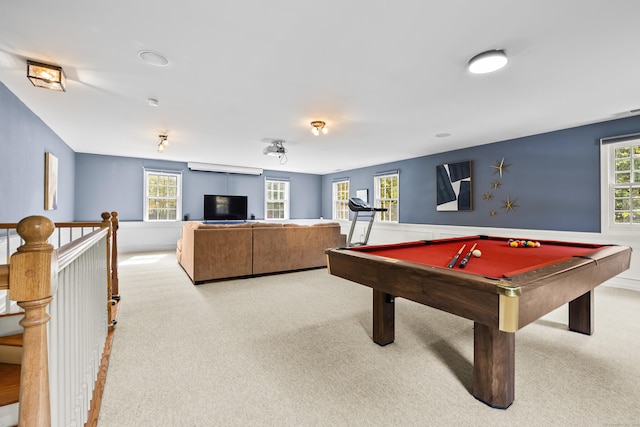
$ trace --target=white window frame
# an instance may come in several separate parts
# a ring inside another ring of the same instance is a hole
[[[379,208],[382,207],[387,207],[391,203],[395,201],[396,207],[396,219],[391,221],[391,211],[381,212],[376,216],[376,221],[392,223],[399,223],[399,200],[400,196],[399,191],[400,184],[399,183],[399,172],[390,172],[374,176],[374,206]],[[380,186],[382,180],[391,177],[395,177],[397,181],[397,198],[381,198],[380,195],[381,191]]]
[[[343,179],[332,183],[332,220],[338,221],[339,220],[349,221],[349,214],[350,210],[348,205],[350,186],[350,179]],[[344,194],[344,191],[341,191],[339,186],[346,184],[346,198],[343,199],[339,198],[340,194]]]
[[[615,207],[614,203],[615,193],[615,187],[620,185],[615,183],[615,149],[627,146],[640,145],[640,133],[630,135],[601,139],[600,153],[601,165],[601,232],[604,234],[616,235],[615,234],[628,236],[630,234],[640,237],[640,223],[621,224],[614,222],[615,214]],[[640,186],[640,182],[629,184],[634,187]]]
[[[264,214],[265,220],[290,220],[290,182],[289,180],[273,178],[265,178],[264,197],[265,201],[264,208]],[[283,203],[282,211],[283,209],[284,218],[269,218],[269,211],[270,211],[268,207],[270,203]],[[284,187],[282,191],[283,192],[284,200],[280,199],[273,199],[269,197],[270,193],[269,184],[282,184]]]
[[[144,203],[143,220],[146,222],[173,222],[182,221],[182,172],[161,171],[150,169],[144,169]],[[149,211],[150,199],[155,198],[149,196],[149,179],[151,175],[156,176],[168,176],[177,178],[176,193],[177,193],[175,197],[164,197],[164,199],[172,200],[176,200],[176,219],[149,219]]]

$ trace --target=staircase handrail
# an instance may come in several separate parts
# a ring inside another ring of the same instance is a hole
[[[9,286],[9,265],[5,264],[4,265],[0,265],[0,290],[7,290]]]
[[[101,215],[103,221],[54,222],[54,231],[58,230],[58,247],[65,246],[60,244],[61,240],[61,233],[63,229],[70,229],[70,241],[67,245],[75,240],[80,238],[73,239],[72,229],[81,229],[81,238],[85,236],[83,228],[89,228],[96,229],[109,227],[106,221],[110,222],[110,248],[111,258],[110,262],[111,274],[110,281],[109,300],[119,301],[118,259],[117,232],[119,226],[118,211],[104,212]],[[9,264],[0,264],[0,291],[9,290]],[[18,223],[0,223],[0,230],[5,230],[7,239],[9,239],[9,230],[17,230]],[[8,257],[10,248],[7,243],[7,247]]]
[[[101,228],[57,249],[48,241],[56,227],[52,221],[42,216],[30,216],[15,224],[15,229],[25,243],[12,254],[8,265],[0,265],[0,289],[8,289],[9,295],[24,311],[24,317],[19,323],[24,329],[22,363],[20,385],[19,426],[49,426],[51,422],[47,337],[47,322],[51,319],[46,309],[54,294],[57,274],[78,256],[106,235],[107,307],[109,326],[115,324],[111,318],[112,290],[111,286],[115,276],[117,283],[117,249],[115,237],[117,226],[117,212],[106,212],[102,215],[103,222],[60,223],[61,226],[96,226]],[[1,228],[8,224],[0,224]]]

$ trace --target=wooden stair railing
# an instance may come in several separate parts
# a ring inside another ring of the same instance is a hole
[[[119,226],[118,211],[104,212],[101,215],[102,221],[62,222],[58,222],[54,223],[57,236],[51,235],[48,241],[56,248],[61,246],[67,241],[71,241],[83,236],[85,232],[84,229],[89,229],[94,230],[98,228],[110,227],[111,257],[108,264],[111,270],[111,283],[110,294],[114,304],[120,300],[119,290],[118,267],[118,256],[117,233]],[[1,249],[7,252],[8,257],[10,254],[10,235],[9,230],[16,230],[18,223],[0,223],[0,230],[5,230],[6,246]],[[0,291],[8,289],[9,264],[0,264]],[[64,237],[63,230],[68,230],[68,235]]]
[[[111,267],[111,297],[115,302],[120,301],[119,287],[118,266],[117,233],[119,226],[118,212],[112,210],[110,219],[111,223],[111,240],[112,244],[111,251],[111,256],[112,256],[110,265]]]
[[[0,363],[0,376],[3,380],[0,384],[0,406],[10,405],[18,402],[19,400],[21,365],[17,364]]]
[[[50,318],[46,311],[46,307],[52,299],[51,292],[51,278],[54,273],[52,265],[56,268],[57,259],[53,259],[53,246],[46,242],[54,230],[54,223],[43,217],[28,217],[19,222],[16,230],[26,242],[11,257],[10,263],[9,286],[10,297],[24,309],[25,315],[19,324],[24,328],[23,351],[19,399],[20,403],[19,416],[19,426],[50,426],[51,421],[50,410],[48,356],[46,325]]]
[[[0,265],[0,290],[8,289],[9,297],[24,310],[24,318],[19,322],[24,331],[22,336],[23,344],[22,362],[18,369],[14,366],[6,366],[0,363],[4,385],[0,385],[0,389],[5,388],[11,389],[15,386],[5,382],[10,377],[20,375],[19,392],[19,426],[49,426],[51,422],[51,411],[50,406],[47,336],[47,323],[50,318],[47,312],[47,306],[52,299],[51,291],[52,279],[58,272],[58,260],[62,263],[66,261],[58,258],[58,253],[48,241],[55,228],[54,224],[46,217],[32,216],[24,219],[15,225],[16,230],[25,243],[16,250],[11,256],[9,265]],[[117,212],[108,213],[104,212],[100,223],[59,223],[61,227],[76,225],[83,227],[94,227],[107,228],[106,250],[107,315],[109,328],[116,324],[113,306],[119,299],[117,264],[117,247],[116,232],[118,225]],[[69,254],[65,252],[65,257],[70,258]]]

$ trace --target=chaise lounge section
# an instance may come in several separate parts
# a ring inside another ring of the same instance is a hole
[[[271,223],[211,224],[192,221],[183,223],[182,238],[178,241],[176,253],[178,261],[194,284],[199,284],[209,281],[322,267],[326,267],[326,257],[324,251],[328,248],[344,247],[346,243],[346,236],[340,233],[340,225],[336,223],[321,223],[310,225]]]

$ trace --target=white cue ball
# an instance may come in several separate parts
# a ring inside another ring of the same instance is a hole
[[[482,254],[480,250],[479,249],[475,249],[472,253],[472,255],[476,257],[480,257]]]

